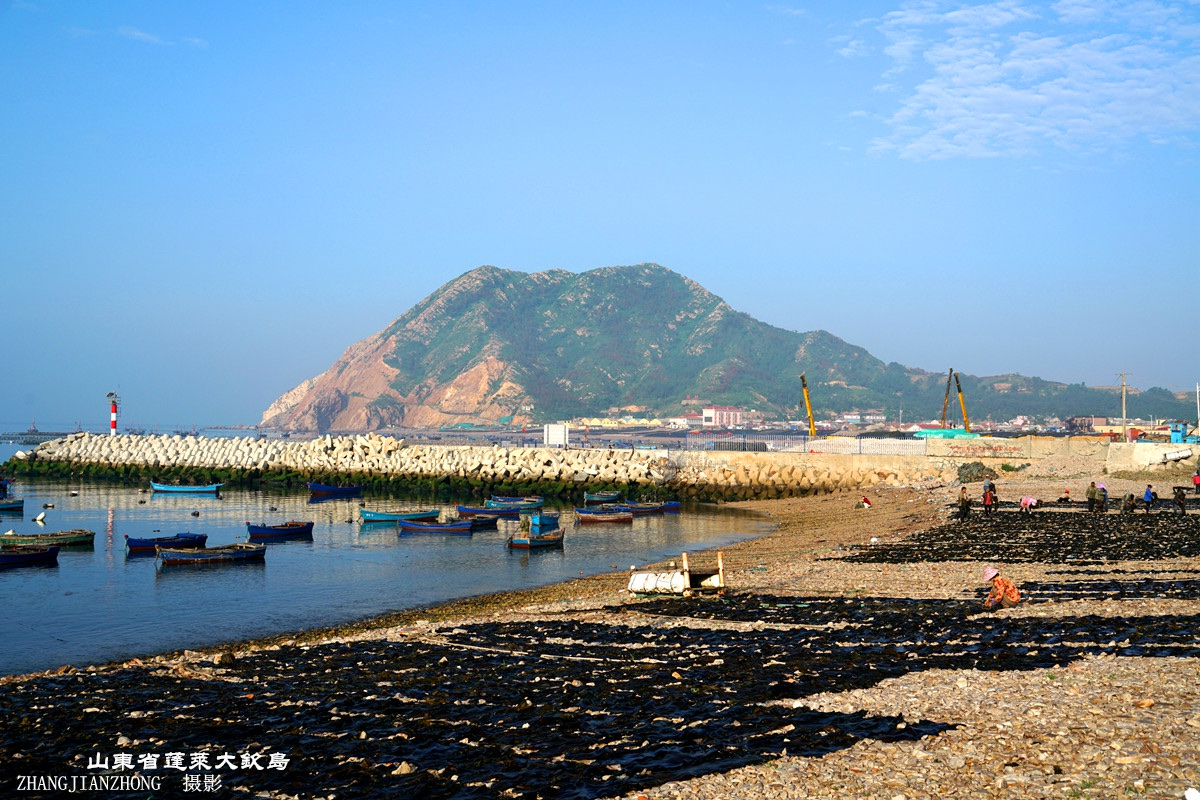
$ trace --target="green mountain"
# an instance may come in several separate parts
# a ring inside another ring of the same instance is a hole
[[[642,415],[673,416],[711,404],[734,405],[778,418],[804,416],[800,374],[805,372],[818,419],[851,410],[881,409],[889,418],[926,419],[940,416],[947,376],[885,363],[825,331],[798,333],[767,325],[739,312],[692,280],[659,265],[647,264],[629,267],[607,267],[578,274],[557,270],[530,274],[484,266],[446,284],[377,334],[350,347],[330,369],[280,397],[263,415],[263,424],[288,429],[355,431],[398,426],[419,427],[506,422],[533,424],[628,409]],[[971,417],[1119,415],[1119,397],[1112,392],[1012,375],[986,378],[961,375]],[[1137,415],[1183,416],[1188,403],[1156,388],[1138,397]]]

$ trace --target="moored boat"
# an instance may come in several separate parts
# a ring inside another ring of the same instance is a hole
[[[154,553],[157,547],[182,548],[204,548],[206,543],[207,534],[199,534],[187,532],[169,536],[142,538],[125,536],[127,552],[132,553]]]
[[[532,531],[521,531],[513,534],[505,541],[508,547],[516,549],[537,549],[562,546],[564,538],[564,532],[560,527],[552,530],[538,532]]]
[[[263,561],[265,557],[266,544],[235,543],[212,548],[202,549],[156,548],[156,558],[162,566],[188,565],[202,565],[219,563]]]
[[[397,523],[402,532],[415,533],[413,532],[453,533],[470,535],[474,530],[471,519],[466,519],[459,521],[443,523],[411,520],[402,520]]]
[[[456,505],[457,514],[462,517],[481,515],[487,515],[510,519],[514,519],[520,516],[522,509],[516,506],[498,507],[491,508],[487,507],[475,507],[460,505]]]
[[[553,513],[539,512],[530,515],[530,528],[535,531],[539,530],[550,530],[559,527],[560,517],[559,513]]]
[[[224,483],[218,483],[203,485],[187,485],[165,484],[157,483],[151,480],[150,485],[153,492],[162,493],[214,494],[219,492]]]
[[[485,501],[485,508],[499,509],[503,508],[534,509],[541,508],[545,502],[540,497],[527,499],[521,498],[509,498],[504,500],[494,497]]]
[[[576,520],[577,524],[622,523],[632,523],[633,519],[633,514],[628,511],[618,511],[612,510],[593,512],[586,509],[575,508],[577,515]]]
[[[294,520],[275,525],[255,525],[247,522],[248,538],[252,540],[260,540],[292,538],[312,535],[314,523],[312,521],[304,522]]]
[[[93,545],[95,533],[89,530],[81,529],[74,530],[32,534],[17,534],[10,531],[0,536],[0,547],[5,549],[15,546],[25,546],[30,545],[41,546],[56,545],[60,547],[84,547]]]
[[[595,504],[616,502],[620,500],[621,494],[619,491],[611,491],[606,490],[595,492],[585,492],[584,496],[585,504]]]
[[[310,482],[306,485],[312,495],[320,497],[347,497],[358,496],[363,489],[363,485],[337,486],[329,485],[317,482]]]
[[[540,505],[544,503],[544,498],[541,496],[530,496],[526,497],[516,496],[506,496],[492,495],[490,500],[502,505],[536,504]]]
[[[363,522],[397,522],[401,520],[437,520],[440,512],[436,509],[405,512],[386,512],[360,509],[361,518]]]
[[[56,546],[15,545],[0,550],[0,568],[24,565],[57,563],[57,557],[60,548]]]
[[[24,498],[5,498],[0,500],[0,512],[23,512]]]

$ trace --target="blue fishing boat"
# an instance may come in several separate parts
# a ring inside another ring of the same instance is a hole
[[[534,509],[541,508],[544,504],[543,498],[509,498],[503,500],[494,496],[494,497],[485,501],[485,507],[498,509],[515,507],[519,509]]]
[[[16,546],[0,550],[0,568],[28,565],[43,564],[56,564],[59,547],[55,546],[42,546],[29,545],[25,546]]]
[[[293,520],[288,522],[275,525],[255,525],[247,522],[248,536],[249,540],[271,540],[302,537],[306,536],[311,537],[314,525],[312,521],[304,522]]]
[[[585,505],[590,504],[609,503],[619,501],[621,496],[620,491],[610,491],[606,490],[592,493],[584,492]]]
[[[560,515],[556,513],[537,512],[530,515],[530,529],[536,531],[541,530],[548,531],[558,527],[560,519]]]
[[[309,490],[312,495],[322,497],[352,497],[361,494],[363,485],[337,486],[328,485],[317,482],[309,482],[307,485]]]
[[[370,523],[381,522],[397,522],[401,520],[421,520],[426,521],[438,519],[440,513],[437,509],[406,512],[385,512],[360,509],[361,521]]]
[[[23,513],[24,498],[5,498],[0,500],[0,512],[4,512]]]
[[[156,548],[156,558],[161,566],[195,565],[199,566],[213,564],[264,561],[266,549],[266,544],[235,543],[212,548],[202,549]]]
[[[504,505],[534,504],[539,505],[543,504],[544,500],[543,496],[530,496],[526,497],[514,496],[504,496],[492,495],[491,501]]]
[[[470,535],[473,531],[472,523],[470,519],[453,522],[441,523],[410,520],[402,520],[397,523],[401,532],[410,533],[420,532],[441,533],[452,533]]]
[[[633,514],[626,510],[603,509],[599,510],[582,509],[577,507],[573,510],[577,513],[576,522],[580,524],[619,523],[633,523]]]
[[[218,483],[203,485],[187,485],[165,484],[158,483],[151,481],[150,485],[153,492],[170,493],[207,494],[213,494],[218,493],[220,488],[225,484]]]
[[[132,537],[125,535],[127,553],[154,553],[157,547],[180,548],[204,548],[206,543],[207,534],[186,532],[168,536],[145,538]]]

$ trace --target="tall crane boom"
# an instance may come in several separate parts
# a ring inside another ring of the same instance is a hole
[[[816,438],[816,431],[805,374],[802,372],[801,377],[803,393],[808,420],[809,428],[809,434],[810,438]]]
[[[948,374],[942,413],[941,418],[941,428],[945,430],[947,423],[947,416],[951,385],[951,380],[954,376],[954,372],[953,368],[950,368]]]
[[[971,432],[970,426],[961,385],[957,373],[955,373],[954,378],[956,386],[964,423],[964,428],[967,433]]]

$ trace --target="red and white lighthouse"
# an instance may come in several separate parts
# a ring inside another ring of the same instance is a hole
[[[117,435],[118,396],[113,392],[109,392],[107,398],[111,401],[110,412],[110,435]]]

